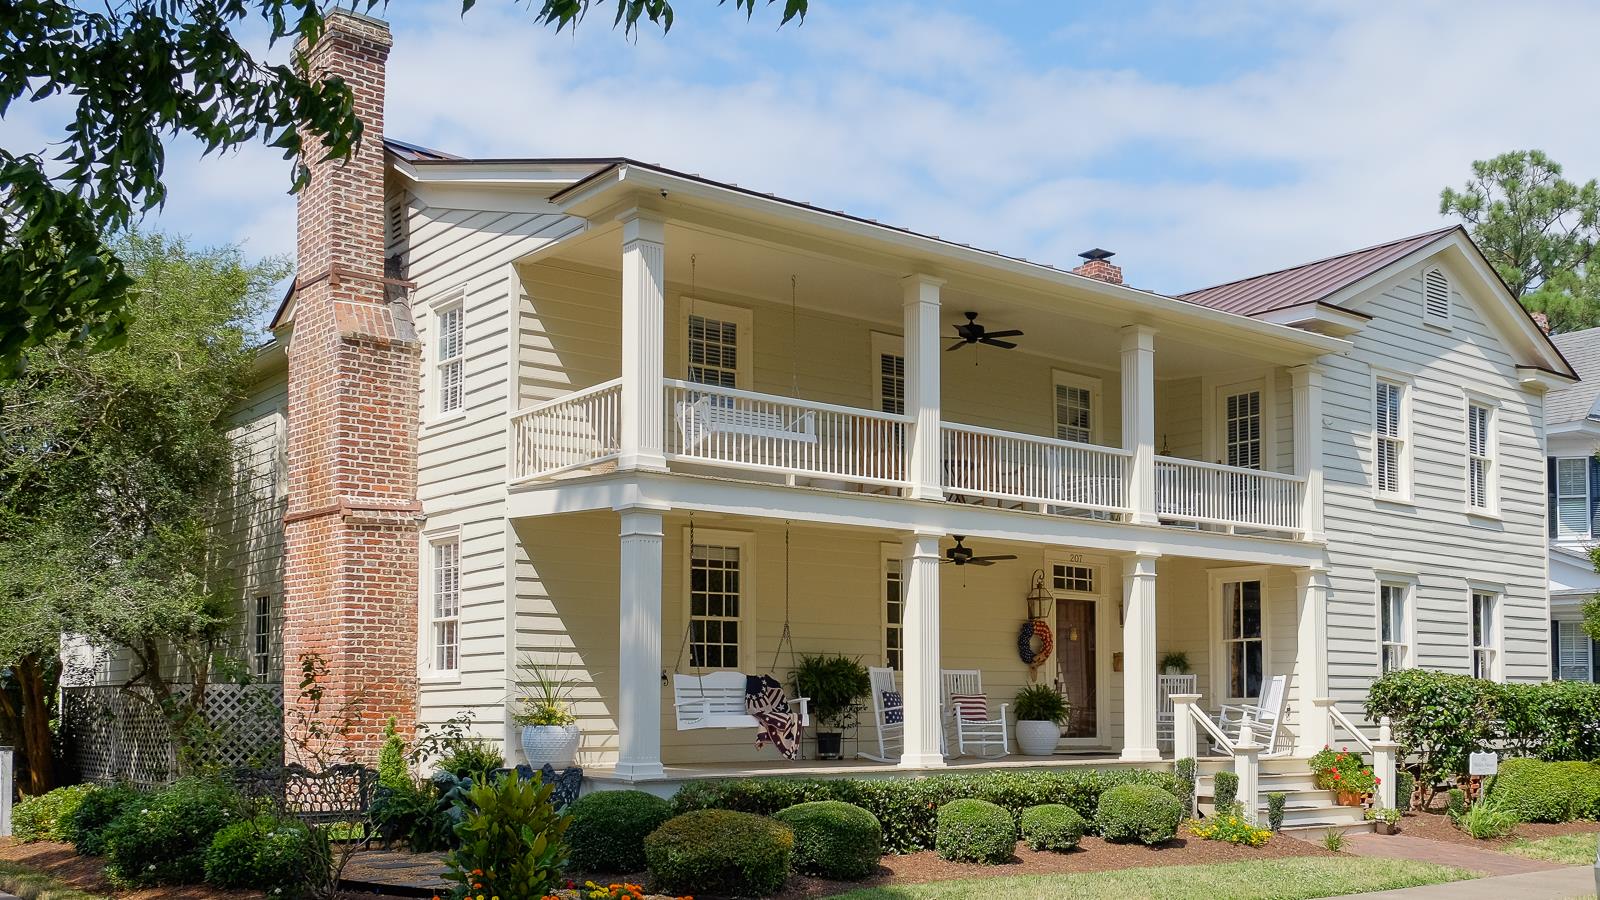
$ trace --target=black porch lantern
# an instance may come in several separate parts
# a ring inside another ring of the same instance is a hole
[[[1033,581],[1033,585],[1027,597],[1027,603],[1028,615],[1030,619],[1052,620],[1053,616],[1055,599],[1045,583],[1045,576],[1043,568],[1035,571]]]

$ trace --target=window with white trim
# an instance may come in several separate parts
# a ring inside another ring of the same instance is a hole
[[[1222,583],[1222,606],[1223,622],[1222,639],[1227,691],[1230,698],[1254,700],[1259,696],[1264,675],[1264,633],[1262,580],[1253,579]]]
[[[1404,583],[1380,583],[1378,594],[1379,608],[1380,674],[1407,668],[1410,653],[1408,608],[1409,596],[1409,586]]]
[[[1590,464],[1587,457],[1559,458],[1554,460],[1555,531],[1557,539],[1589,539],[1591,532],[1588,469]]]
[[[1424,321],[1429,324],[1448,328],[1451,321],[1451,285],[1448,277],[1441,268],[1433,267],[1423,273],[1423,307]]]
[[[1407,430],[1405,422],[1405,386],[1398,382],[1380,378],[1375,380],[1374,407],[1375,470],[1374,487],[1379,494],[1399,495],[1405,493],[1407,460],[1406,445]]]
[[[459,300],[436,310],[436,321],[437,326],[435,387],[436,391],[436,411],[442,415],[462,410],[464,401],[464,305]]]
[[[1224,459],[1227,465],[1240,468],[1261,469],[1263,456],[1262,403],[1262,392],[1258,390],[1227,394],[1222,400]]]
[[[1494,444],[1492,431],[1494,418],[1490,406],[1477,403],[1469,403],[1467,409],[1467,448],[1468,454],[1467,477],[1467,501],[1470,508],[1480,510],[1493,509],[1493,460]]]
[[[264,678],[270,674],[272,651],[273,614],[270,595],[260,595],[255,598],[252,613],[252,672],[259,678]]]
[[[1095,578],[1095,568],[1088,566],[1054,564],[1052,568],[1052,590],[1092,594],[1096,593]]]
[[[905,360],[902,337],[873,331],[871,336],[873,389],[874,406],[880,411],[895,415],[903,415],[905,411],[906,387]]]
[[[888,667],[897,671],[903,669],[903,627],[904,601],[901,559],[889,555],[884,561],[885,641],[885,660]]]
[[[1101,379],[1065,372],[1055,371],[1053,377],[1055,435],[1057,439],[1088,444],[1095,443],[1098,438]]]
[[[431,540],[429,624],[429,653],[431,669],[435,672],[456,672],[459,668],[459,634],[461,569],[460,542],[458,534]]]
[[[1581,621],[1558,621],[1556,625],[1556,677],[1561,680],[1589,682],[1593,679],[1592,658],[1594,644],[1584,629]]]
[[[689,651],[691,665],[697,669],[738,669],[740,665],[740,641],[742,626],[743,550],[737,543],[713,541],[695,544],[691,547],[689,566]]]
[[[1499,642],[1496,612],[1497,595],[1488,592],[1474,591],[1471,597],[1471,613],[1472,671],[1473,677],[1481,679],[1495,679]]]

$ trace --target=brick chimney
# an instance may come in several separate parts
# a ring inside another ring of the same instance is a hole
[[[1121,268],[1109,262],[1114,253],[1100,248],[1096,248],[1079,254],[1086,262],[1071,270],[1073,273],[1104,282],[1115,284],[1123,284]]]
[[[1542,312],[1533,312],[1529,315],[1541,331],[1546,335],[1551,334],[1551,326],[1547,315]]]
[[[365,126],[357,151],[347,162],[321,162],[321,146],[308,136],[305,158],[312,176],[298,198],[297,269],[288,342],[288,507],[285,518],[284,628],[286,756],[306,757],[300,745],[309,743],[322,762],[346,759],[371,763],[383,738],[383,726],[391,714],[407,730],[416,719],[419,505],[416,486],[419,347],[399,283],[385,277],[383,120],[386,58],[392,42],[386,22],[338,9],[327,16],[326,31],[305,56],[312,73],[341,76],[353,91],[355,112]],[[320,712],[315,713],[299,688],[302,660],[313,654],[326,666]],[[308,715],[329,737],[308,739]]]

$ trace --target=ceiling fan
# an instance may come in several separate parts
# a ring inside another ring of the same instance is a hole
[[[965,315],[967,323],[953,325],[958,335],[958,341],[947,348],[947,352],[958,349],[962,346],[981,343],[1004,349],[1014,349],[1018,345],[1002,338],[1022,336],[1024,331],[1013,329],[990,332],[982,325],[975,321],[979,313],[968,311]]]
[[[1016,556],[1012,554],[976,556],[971,548],[964,547],[964,535],[952,535],[956,545],[945,552],[946,559],[942,562],[959,566],[972,565],[989,566],[997,561],[1016,560]]]

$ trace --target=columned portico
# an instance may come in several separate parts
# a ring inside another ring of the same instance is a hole
[[[663,769],[661,755],[661,670],[663,509],[644,507],[620,508],[620,622],[618,670],[619,687],[618,712],[619,753],[615,771],[620,776],[634,779],[661,776]]]
[[[1327,713],[1314,701],[1327,695],[1326,613],[1329,584],[1327,569],[1319,568],[1299,568],[1295,571],[1298,631],[1294,675],[1297,688],[1296,718],[1298,753],[1311,754],[1328,745],[1331,736]]]
[[[924,275],[912,275],[903,279],[904,346],[905,356],[905,412],[912,419],[907,447],[908,495],[915,499],[942,500],[944,496],[940,438],[942,417],[940,382],[940,293],[942,280]]]
[[[940,562],[939,533],[917,532],[905,538],[903,560],[904,628],[904,746],[900,766],[910,768],[942,767],[945,763],[941,747],[942,724],[939,713],[941,701],[941,643],[939,567]]]
[[[622,340],[618,468],[666,470],[663,448],[664,334],[664,287],[665,283],[664,220],[653,212],[634,208],[622,216]]]
[[[1131,519],[1134,523],[1153,525],[1159,521],[1155,511],[1155,421],[1154,328],[1142,325],[1130,325],[1122,328],[1121,372],[1123,449],[1131,454],[1127,480],[1129,505],[1132,511]]]
[[[1121,759],[1132,761],[1146,761],[1160,759],[1157,737],[1158,685],[1156,667],[1156,566],[1161,555],[1151,552],[1139,552],[1125,558],[1123,571],[1124,601],[1123,641],[1124,649],[1124,747]]]

